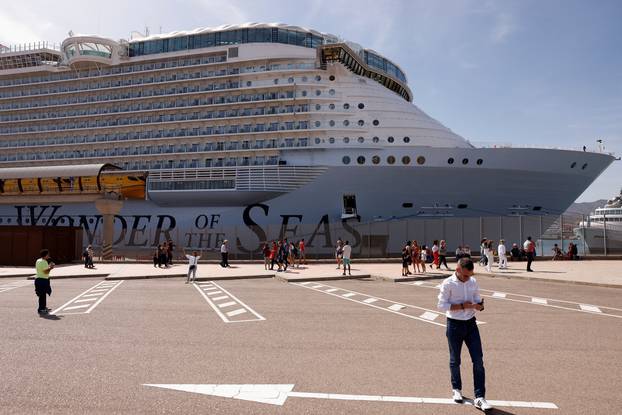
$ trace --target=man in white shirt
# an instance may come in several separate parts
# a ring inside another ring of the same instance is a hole
[[[527,267],[526,271],[529,272],[533,272],[532,268],[531,270],[531,265],[534,259],[535,255],[535,245],[532,240],[531,236],[528,236],[526,241],[524,242],[523,247],[527,257]]]
[[[349,275],[351,275],[351,255],[352,249],[350,245],[349,246],[349,241],[346,241],[345,244],[342,249],[343,269],[343,274],[341,275],[346,275],[346,267]]]
[[[189,283],[191,279],[190,280],[191,273],[192,275],[192,281],[194,282],[196,278],[196,273],[198,265],[198,261],[200,258],[197,251],[193,251],[191,256],[187,254],[184,256],[188,259],[189,263],[189,266],[186,283]]]
[[[438,309],[446,313],[447,321],[446,334],[448,341],[450,356],[450,370],[454,401],[461,403],[463,399],[461,390],[462,386],[460,370],[462,344],[465,343],[469,351],[473,365],[474,387],[475,398],[473,402],[474,406],[484,411],[492,409],[485,399],[485,371],[483,363],[483,354],[480,336],[475,317],[476,311],[484,310],[483,301],[479,292],[479,287],[474,277],[474,264],[470,258],[463,258],[459,260],[454,274],[442,282],[438,299]]]
[[[228,240],[225,239],[222,244],[220,249],[221,255],[221,266],[224,267],[230,267],[229,263],[228,262]]]
[[[499,260],[499,269],[507,269],[507,252],[505,244],[505,242],[502,238],[499,242],[498,249],[497,249]]]

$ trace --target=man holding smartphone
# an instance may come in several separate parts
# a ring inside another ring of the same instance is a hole
[[[49,273],[54,267],[54,263],[50,261],[49,249],[42,249],[40,252],[40,257],[36,262],[36,276],[34,281],[35,285],[35,292],[39,299],[38,311],[39,315],[45,315],[51,310],[46,307],[46,296],[51,294],[51,287],[49,279]]]
[[[459,403],[463,402],[461,376],[460,369],[462,344],[465,343],[469,351],[473,365],[474,389],[475,398],[473,403],[475,407],[484,411],[492,409],[491,405],[485,400],[485,371],[483,363],[483,354],[480,336],[475,317],[476,311],[482,311],[484,307],[477,282],[474,277],[474,264],[470,258],[460,258],[454,274],[443,281],[441,285],[438,297],[438,308],[446,313],[447,319],[447,325],[446,334],[448,341],[450,356],[450,370],[454,401]]]

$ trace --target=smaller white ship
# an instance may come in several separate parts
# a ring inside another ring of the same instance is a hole
[[[585,241],[586,252],[593,254],[604,254],[622,253],[622,189],[619,195],[609,200],[604,207],[598,208],[584,221],[580,222],[577,228],[574,229],[575,235]]]

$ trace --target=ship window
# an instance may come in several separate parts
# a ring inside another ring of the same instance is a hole
[[[315,78],[315,80],[319,82],[320,80],[321,82],[321,76],[319,75],[318,74]]]
[[[393,156],[388,156],[387,159],[387,163],[390,164],[394,164],[395,162],[395,157]]]
[[[379,137],[373,137],[372,139],[373,143],[378,143],[379,141]]]
[[[417,163],[420,165],[423,165],[424,164],[426,160],[424,156],[419,156],[417,159]]]
[[[321,91],[320,90],[316,90],[315,92],[316,96],[320,96],[321,95]]]
[[[363,126],[364,124],[364,120],[358,120],[358,124],[359,126]]]
[[[329,123],[329,124],[331,127],[335,126],[335,122],[334,120],[330,120]]]
[[[329,95],[333,96],[335,95],[335,91],[334,89],[330,89],[329,91]]]
[[[479,159],[476,161],[477,165],[482,165],[483,161],[483,159]]]
[[[320,138],[315,138],[315,142],[316,144],[320,144]]]
[[[278,79],[274,79],[274,83],[275,85],[279,83],[279,80]]]
[[[380,163],[380,157],[376,155],[375,154],[372,158],[372,163],[377,165],[378,164]]]
[[[573,162],[570,167],[573,168],[575,167],[577,163],[575,162]]]
[[[406,202],[402,204],[402,207],[405,208],[411,208],[413,207],[413,203]]]
[[[450,157],[447,162],[449,163],[447,164],[451,164],[450,165],[454,163],[454,158],[452,158]]]
[[[359,156],[357,159],[357,163],[361,165],[365,163],[365,157],[363,156]]]
[[[307,91],[305,90],[301,92],[301,95],[304,97],[308,96],[307,95]]]
[[[357,141],[360,143],[364,143],[364,139],[365,141],[364,137],[358,137]]]
[[[373,124],[374,126],[378,126],[379,124],[379,120],[373,120]]]
[[[464,158],[462,161],[463,166],[464,165],[468,164],[469,161],[468,158]]]
[[[317,111],[321,110],[321,106],[320,104],[316,104],[315,108]]]
[[[343,140],[343,142],[347,144],[347,142],[348,144],[350,140],[349,137],[344,137]]]
[[[410,138],[408,137],[404,137],[403,139],[404,143],[408,143],[410,142]]]
[[[335,80],[335,76],[334,75],[330,75],[329,78],[330,81],[334,81]]]
[[[293,77],[289,77],[288,79],[288,83],[292,83],[294,82],[294,78]]]
[[[387,140],[389,143],[393,143],[394,141],[394,137],[390,136],[390,138],[389,136]]]
[[[321,126],[321,122],[319,121],[315,121],[315,125],[316,127],[320,127]]]
[[[411,160],[409,156],[403,156],[402,158],[402,162],[405,166],[406,165],[410,164]]]
[[[358,106],[359,109],[364,109],[365,105],[363,103],[359,103]]]
[[[333,144],[335,143],[335,139],[334,137],[330,137],[329,139],[329,143]]]
[[[251,81],[247,81],[246,84],[247,87],[249,87],[253,84],[252,83]]]
[[[351,107],[350,106],[348,103],[344,103],[343,106],[344,109],[347,110]]]
[[[344,120],[343,123],[344,126],[349,126],[349,122],[348,120]]]
[[[344,156],[342,159],[343,164],[344,164],[348,165],[350,162],[350,157],[348,156]]]
[[[585,170],[588,164],[586,163],[584,164],[583,164],[581,168],[583,169],[581,170]]]
[[[330,110],[334,110],[335,108],[335,104],[331,103],[330,105],[329,103],[329,108]]]

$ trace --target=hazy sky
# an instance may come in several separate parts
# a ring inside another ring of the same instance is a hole
[[[462,0],[348,1],[330,0],[282,1],[188,0],[164,1],[144,0],[120,1],[24,0],[3,2],[0,12],[0,44],[12,44],[44,40],[61,43],[70,29],[75,33],[95,33],[116,39],[129,37],[131,31],[143,31],[147,27],[154,33],[248,22],[280,22],[307,27],[334,34],[378,51],[398,63],[406,73],[417,105],[457,133],[477,144],[494,143],[531,146],[594,148],[596,138],[603,139],[607,150],[622,156],[622,0],[556,0],[480,1]],[[622,185],[622,161],[616,161],[578,200],[589,201],[615,196]]]

